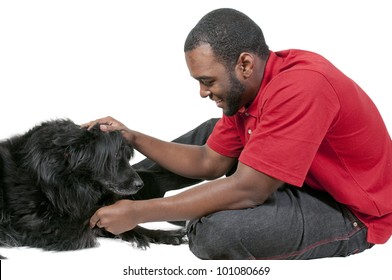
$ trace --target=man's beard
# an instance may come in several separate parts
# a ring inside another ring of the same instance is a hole
[[[245,91],[245,86],[235,77],[234,72],[230,72],[230,83],[229,87],[230,89],[226,97],[226,102],[227,108],[223,110],[223,113],[228,116],[232,116],[237,113],[240,108],[241,98]]]

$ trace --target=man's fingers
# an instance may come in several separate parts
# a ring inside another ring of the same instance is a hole
[[[114,131],[119,129],[114,126],[110,124],[103,123],[101,124],[100,125],[100,130],[105,132],[110,131]]]
[[[97,215],[97,213],[95,213],[90,219],[90,228],[94,228],[96,226],[100,228],[102,227],[102,224],[100,223],[100,219]]]
[[[87,128],[88,130],[95,126],[97,124],[105,124],[107,126],[111,126],[113,123],[113,118],[111,117],[104,117],[106,118],[102,118],[92,121],[79,125],[84,128]]]
[[[87,122],[89,123],[80,124],[80,127],[85,128],[89,128],[91,126],[92,122]]]

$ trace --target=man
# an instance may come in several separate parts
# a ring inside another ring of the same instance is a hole
[[[217,9],[205,15],[188,35],[185,44],[185,57],[191,76],[200,82],[200,95],[212,99],[223,112],[223,116],[216,124],[213,119],[173,142],[166,142],[132,130],[110,117],[97,120],[85,126],[101,123],[102,131],[121,130],[126,140],[149,159],[134,167],[147,169],[156,163],[157,171],[151,181],[158,193],[153,199],[136,201],[123,200],[98,210],[91,219],[90,224],[118,234],[145,222],[189,220],[188,233],[190,249],[198,257],[204,259],[306,259],[350,255],[387,241],[392,233],[392,154],[391,139],[376,107],[362,89],[325,59],[314,53],[298,50],[273,52],[268,49],[261,30],[249,17],[233,9]],[[171,197],[161,198],[165,190],[179,186],[167,187],[169,173],[180,186],[203,178],[209,181]],[[165,174],[161,179],[156,174]]]

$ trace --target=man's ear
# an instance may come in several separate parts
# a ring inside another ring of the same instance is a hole
[[[255,59],[253,54],[245,52],[244,52],[242,53],[241,53],[237,61],[237,63],[235,69],[238,76],[238,77],[242,77],[243,79],[247,79],[252,75],[254,67]]]

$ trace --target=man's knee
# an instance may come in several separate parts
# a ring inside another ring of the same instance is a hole
[[[212,215],[190,222],[188,229],[189,247],[193,254],[201,259],[241,259],[252,258],[242,244],[238,228],[232,223],[228,221],[221,220],[213,216],[217,214],[212,214]]]

